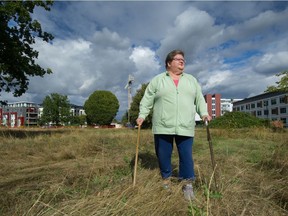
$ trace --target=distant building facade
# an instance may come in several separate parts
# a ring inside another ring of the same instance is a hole
[[[27,127],[37,126],[38,124],[38,119],[42,116],[43,112],[43,108],[42,106],[32,102],[21,101],[23,102],[8,103],[0,106],[0,125],[13,128],[16,127],[26,126]],[[76,116],[85,115],[84,107],[75,105],[71,105],[71,109],[70,112],[72,116]]]
[[[205,94],[204,97],[206,101],[207,106],[207,110],[209,114],[212,118],[213,119],[220,116],[224,115],[227,112],[232,112],[233,110],[233,102],[243,100],[241,99],[223,99],[221,98],[221,94]],[[197,113],[195,119],[196,122],[201,121],[201,119],[199,115]]]
[[[84,106],[79,106],[72,104],[70,104],[70,112],[71,116],[77,116],[86,115],[85,111],[83,107]],[[38,117],[40,118],[43,114],[43,107],[41,106],[39,106],[38,113]]]
[[[221,116],[221,94],[206,94],[205,96],[204,94],[205,101],[206,99],[207,109],[209,114],[212,118],[213,119],[217,117]]]
[[[70,112],[72,116],[77,116],[86,115],[85,111],[83,107],[84,106],[80,106],[72,104],[70,105],[71,107]]]
[[[247,112],[259,118],[271,120],[272,121],[277,120],[281,120],[286,128],[287,126],[288,128],[288,92],[272,92],[270,93],[266,93],[262,94],[252,97],[241,100],[233,103],[233,111]]]
[[[38,116],[38,110],[39,106],[37,104],[30,102],[23,101],[21,102],[11,103],[7,103],[7,105],[2,105],[0,108],[0,121],[1,125],[9,127],[32,126],[37,126]]]
[[[221,97],[221,116],[223,115],[227,112],[232,112],[233,110],[233,104],[234,102],[242,100],[243,99],[222,99]]]

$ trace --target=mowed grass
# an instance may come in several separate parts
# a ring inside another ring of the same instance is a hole
[[[198,178],[194,184],[196,199],[189,203],[184,199],[181,189],[182,185],[177,181],[178,163],[178,158],[176,146],[173,155],[174,176],[170,190],[163,190],[156,157],[154,151],[153,137],[150,130],[141,130],[140,136],[139,157],[135,188],[132,184],[137,136],[137,129],[94,129],[90,128],[80,129],[55,129],[51,130],[31,129],[14,130],[0,129],[0,215],[50,215],[138,215],[142,216],[153,215],[157,216],[166,215],[247,215],[276,216],[288,215],[288,135],[287,131],[276,133],[268,129],[250,129],[228,130],[210,129],[214,150],[214,154],[217,165],[215,173],[212,168],[209,148],[205,128],[196,128],[193,150],[194,152],[195,172]],[[215,176],[218,186],[214,185]]]

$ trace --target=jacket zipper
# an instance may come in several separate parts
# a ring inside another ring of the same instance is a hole
[[[178,81],[178,85],[176,86],[175,84],[176,90],[176,121],[175,126],[176,124],[175,130],[175,134],[178,134],[178,123],[179,125],[178,117],[179,113],[178,115],[179,105],[179,94],[178,87],[180,82],[180,78]]]

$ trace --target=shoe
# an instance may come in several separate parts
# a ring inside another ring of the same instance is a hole
[[[163,184],[163,189],[168,190],[169,189],[169,185],[167,184]]]
[[[164,189],[168,190],[170,187],[170,179],[168,178],[169,179],[164,179],[163,181],[163,185],[162,183]]]
[[[194,199],[195,197],[193,190],[192,184],[187,184],[183,186],[182,189],[182,190],[184,194],[185,199],[190,201]]]

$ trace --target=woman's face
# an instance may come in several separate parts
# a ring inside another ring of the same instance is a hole
[[[174,56],[173,60],[169,63],[168,64],[169,69],[173,71],[181,71],[181,73],[184,69],[185,65],[185,61],[184,57],[180,54],[178,54]]]

